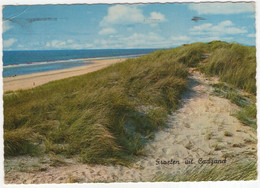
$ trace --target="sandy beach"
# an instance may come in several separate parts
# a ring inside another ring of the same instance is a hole
[[[3,90],[4,92],[9,91],[15,91],[21,89],[27,89],[35,87],[49,82],[52,81],[66,78],[80,75],[96,71],[103,68],[123,61],[127,59],[125,58],[121,58],[120,59],[116,59],[94,60],[90,62],[93,64],[88,64],[84,66],[77,67],[66,69],[43,72],[30,74],[17,76],[13,77],[9,77],[3,78]],[[91,63],[88,61],[86,61],[86,63]]]

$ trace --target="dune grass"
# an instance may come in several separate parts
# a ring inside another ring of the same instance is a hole
[[[208,75],[213,76],[219,76],[222,81],[226,82],[234,87],[242,89],[252,94],[256,95],[256,48],[254,47],[243,46],[243,45],[233,43],[215,42],[208,43],[214,51],[209,51],[210,55],[206,62],[201,66],[201,70]],[[219,47],[215,48],[216,44]]]
[[[214,89],[213,93],[214,95],[229,99],[231,102],[241,107],[239,111],[234,114],[233,115],[239,119],[245,125],[253,127],[255,129],[257,128],[256,121],[257,110],[256,107],[256,97],[253,95],[247,94],[243,94],[237,89],[231,87],[226,84],[222,83],[218,83],[220,84],[213,84]]]
[[[173,54],[167,51],[157,51],[155,53],[134,59],[130,59],[126,61],[86,75],[56,81],[28,90],[22,90],[4,95],[4,141],[5,156],[12,156],[24,154],[31,154],[37,151],[54,154],[60,154],[69,157],[73,155],[80,155],[82,162],[104,164],[113,163],[127,165],[133,158],[133,156],[141,154],[142,148],[147,141],[153,137],[155,131],[164,127],[168,111],[169,112],[176,109],[181,95],[186,89],[188,73],[185,65],[174,60]]]
[[[256,180],[257,178],[257,166],[256,161],[248,160],[249,161],[242,160],[244,161],[237,161],[230,163],[232,164],[220,165],[215,165],[211,166],[209,165],[190,167],[185,170],[185,172],[178,174],[162,174],[156,175],[153,179],[154,182],[166,182],[171,181],[169,182],[190,181],[225,181],[246,180]]]
[[[170,49],[171,52],[175,54],[176,60],[180,62],[185,64],[190,67],[198,67],[198,71],[199,70],[209,76],[219,76],[220,80],[227,83],[236,88],[238,88],[250,93],[251,94],[256,95],[256,48],[254,47],[246,46],[235,43],[229,43],[221,41],[213,41],[208,43],[201,43],[185,44],[180,47],[174,49]]]
[[[55,155],[63,155],[67,157],[78,155],[84,163],[117,164],[128,165],[135,156],[143,154],[142,149],[147,141],[153,138],[156,131],[164,127],[168,113],[177,109],[179,101],[187,86],[188,67],[197,67],[201,71],[211,76],[219,76],[221,80],[255,95],[256,91],[255,78],[256,71],[255,48],[225,42],[216,41],[208,43],[196,43],[166,50],[159,50],[151,54],[137,58],[129,59],[122,63],[117,64],[95,72],[84,75],[51,82],[47,84],[28,90],[21,90],[14,92],[6,92],[4,96],[4,146],[5,156],[10,156],[45,153]],[[242,113],[245,120],[251,113]]]

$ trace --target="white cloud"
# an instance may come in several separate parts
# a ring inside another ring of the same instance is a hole
[[[116,5],[111,7],[110,8],[109,6],[107,15],[105,16],[99,24],[102,28],[99,32],[100,35],[105,35],[117,33],[117,31],[112,27],[110,26],[121,25],[129,25],[139,23],[147,24],[151,26],[151,27],[155,27],[159,25],[157,23],[166,21],[165,17],[162,13],[158,12],[150,12],[149,16],[144,16],[142,11],[141,6],[135,5]],[[132,31],[133,29],[132,27],[128,27],[126,31]]]
[[[253,37],[251,38],[256,37],[256,35],[256,34],[251,33],[253,34],[248,34],[247,37]]]
[[[139,7],[141,6],[137,6],[129,5],[131,6],[125,5],[116,5],[109,8],[108,9],[108,14],[104,17],[100,23],[100,26],[106,27],[104,26],[109,26],[112,24],[119,24],[124,25],[136,23],[152,23],[157,22],[155,23],[166,21],[166,19],[164,15],[162,13],[158,12],[151,12],[149,17],[145,17],[143,14],[142,10]]]
[[[176,46],[176,45],[178,46],[184,44],[188,44],[196,42],[209,42],[215,40],[222,40],[227,41],[231,41],[234,39],[231,37],[215,36],[193,36],[181,35],[179,36],[171,36],[169,39],[170,42],[171,40],[172,45]]]
[[[69,40],[68,38],[67,43],[73,43],[74,41],[70,39]]]
[[[211,27],[212,27],[212,24],[210,23],[206,23],[198,26],[194,26],[191,30],[192,31],[201,31],[206,30]]]
[[[111,28],[104,28],[101,30],[99,32],[100,35],[105,35],[112,34],[116,33],[116,30],[115,29],[110,27]]]
[[[172,35],[169,39],[172,43],[172,45],[180,45],[186,43],[190,43],[192,40],[190,37],[185,35],[175,36]]]
[[[128,37],[126,37],[123,41],[123,43],[128,43],[128,48],[136,48],[134,47],[143,48],[149,48],[164,47],[168,47],[173,44],[171,42],[165,38],[158,34],[153,32],[150,32],[145,34],[139,33],[134,33]]]
[[[93,48],[99,49],[114,48],[166,48],[178,46],[184,44],[188,44],[196,42],[209,42],[215,40],[222,40],[226,41],[233,42],[233,37],[221,36],[205,36],[183,35],[173,35],[169,37],[164,37],[154,32],[144,33],[140,33],[136,32],[127,36],[123,35],[114,35],[116,36],[111,35],[105,39],[96,39],[93,44]],[[224,25],[228,25],[228,22],[221,24]]]
[[[158,12],[151,12],[149,17],[145,18],[144,22],[149,24],[151,27],[155,27],[159,25],[157,24],[160,22],[165,22],[166,20],[165,16],[162,14]]]
[[[11,39],[3,40],[3,44],[4,48],[8,48],[12,46],[16,41],[17,43],[17,39],[13,38],[9,38]]]
[[[151,12],[150,15],[151,16],[147,19],[158,21],[166,21],[165,16],[162,14],[158,12]]]
[[[253,15],[249,15],[246,17],[251,18],[255,18],[256,17],[254,13]]]
[[[169,38],[173,41],[186,41],[190,40],[190,37],[186,36],[172,36]]]
[[[13,26],[9,24],[11,23],[8,21],[4,21],[3,24],[3,33],[4,33],[9,30],[13,28]]]
[[[155,33],[151,32],[146,34],[135,33],[128,37],[123,40],[128,41],[129,41],[130,46],[138,46],[142,45],[141,46],[145,44],[149,44],[153,43],[154,44],[162,41],[163,39],[164,38],[159,35]]]
[[[116,6],[109,7],[108,10],[108,14],[103,19],[100,23],[101,26],[106,26],[110,24],[126,24],[126,22],[129,23],[138,23],[143,22],[145,18],[143,14],[141,9],[139,9],[135,6],[119,5],[114,5]]]
[[[51,41],[46,43],[46,47],[52,47],[60,49],[61,48],[65,48],[63,47],[67,44],[66,43],[65,41],[53,40]]]
[[[194,4],[190,4],[189,7],[192,10],[197,11],[197,13],[202,14],[236,14],[248,12],[254,12],[255,10],[255,4],[253,3],[192,3]]]
[[[96,48],[103,48],[101,49],[110,48],[150,48],[163,47],[167,47],[172,44],[171,42],[158,34],[153,32],[142,34],[144,33],[134,33],[128,36],[117,35],[116,37],[107,38],[106,40],[102,39],[98,39],[94,41],[95,47]]]
[[[227,21],[223,21],[219,23],[219,26],[222,27],[228,26],[232,26],[234,24],[229,20],[225,20]]]
[[[57,40],[53,40],[48,42],[47,41],[45,45],[46,49],[85,49],[93,47],[91,46],[93,45],[82,42],[77,42],[73,40],[69,39],[65,41]]]
[[[223,21],[216,25],[210,24],[212,23],[207,23],[197,26],[195,26],[190,30],[192,35],[214,35],[218,36],[221,35],[225,35],[240,34],[247,33],[247,31],[245,28],[241,28],[235,27],[231,21],[227,20],[225,21]]]
[[[133,29],[132,27],[127,27],[127,29],[126,30],[130,32],[134,30]]]
[[[99,24],[102,28],[99,32],[100,36],[101,35],[113,34],[117,32],[112,26],[119,25],[128,25],[140,23],[147,24],[151,26],[151,27],[155,27],[159,25],[157,23],[166,21],[165,17],[162,13],[158,12],[150,12],[149,16],[144,16],[140,5],[116,5],[111,7],[110,8],[109,6],[107,15],[103,18]]]

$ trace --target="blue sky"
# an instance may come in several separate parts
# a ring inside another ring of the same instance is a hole
[[[255,8],[253,3],[181,3],[174,3],[170,4],[122,4],[104,5],[100,4],[92,5],[48,5],[14,6],[5,6],[3,10],[3,43],[4,50],[51,50],[74,49],[116,49],[139,48],[166,48],[178,46],[186,43],[201,42],[208,42],[214,40],[220,40],[240,43],[246,45],[255,45]],[[205,19],[196,22],[191,20],[195,15]]]

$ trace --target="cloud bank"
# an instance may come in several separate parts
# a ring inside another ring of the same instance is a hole
[[[225,20],[227,21],[223,21],[216,25],[210,24],[212,23],[207,23],[196,26],[195,26],[190,30],[192,35],[216,35],[214,36],[227,35],[240,34],[247,33],[247,31],[245,28],[241,28],[235,27],[233,23],[229,20]]]
[[[250,12],[254,12],[255,10],[255,4],[253,3],[195,3],[189,5],[189,9],[196,11],[199,14],[236,14]]]
[[[12,46],[16,41],[17,43],[17,39],[13,38],[9,38],[11,39],[3,40],[3,46],[4,48],[8,48]]]

